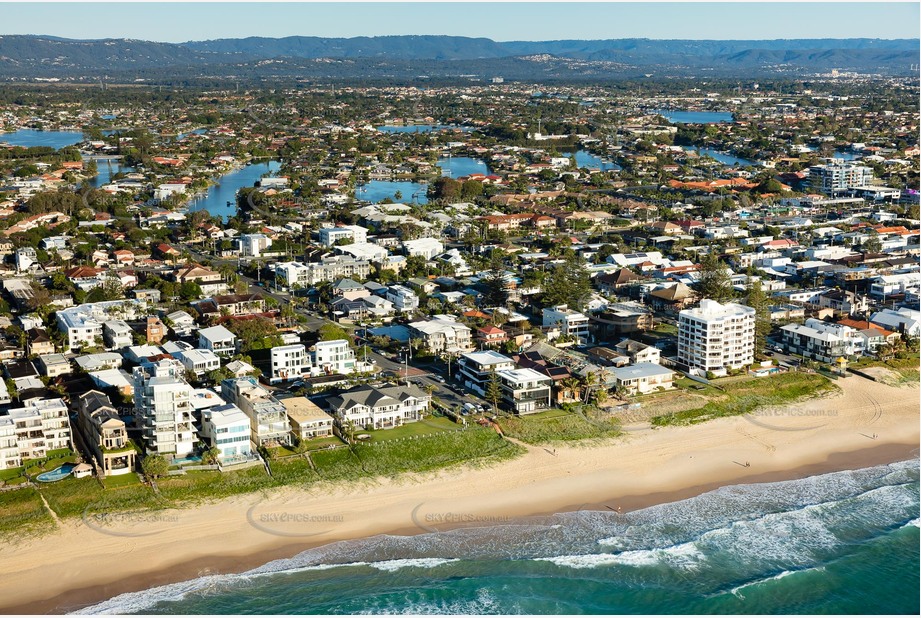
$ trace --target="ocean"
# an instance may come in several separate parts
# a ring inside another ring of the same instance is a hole
[[[213,614],[382,614],[674,614],[919,614],[919,483],[918,460],[820,475],[792,481],[728,486],[685,500],[663,504],[623,514],[615,511],[579,511],[491,526],[405,536],[386,535],[331,544],[239,574],[211,576],[119,596],[78,613]]]

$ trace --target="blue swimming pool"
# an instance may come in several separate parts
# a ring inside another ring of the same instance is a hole
[[[51,471],[45,472],[36,476],[36,480],[43,482],[53,482],[61,480],[71,474],[76,465],[71,463],[67,463]]]
[[[172,465],[198,464],[202,462],[201,456],[194,455],[190,455],[182,458],[177,458],[172,460]]]

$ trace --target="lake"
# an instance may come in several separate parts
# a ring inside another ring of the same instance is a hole
[[[487,165],[482,160],[469,157],[445,157],[438,160],[437,165],[442,169],[442,175],[452,178],[456,178],[476,173],[481,174],[488,175],[492,172]]]
[[[407,181],[389,181],[371,180],[367,184],[356,187],[355,198],[359,200],[375,203],[379,203],[385,199],[389,198],[395,202],[408,204],[413,202],[413,196],[416,196],[415,202],[422,204],[427,203],[426,193],[428,188],[426,184]],[[398,190],[402,196],[398,199],[395,195]]]
[[[622,168],[613,162],[607,161],[585,150],[577,150],[575,153],[576,163],[579,168],[596,168],[604,171],[621,170]],[[561,155],[569,157],[573,154],[572,151],[561,151]]]
[[[700,156],[708,156],[725,165],[734,166],[750,166],[757,167],[761,165],[757,162],[746,159],[727,153],[722,152],[709,148],[685,148],[689,152],[698,152]]]
[[[393,126],[386,125],[376,127],[376,130],[386,133],[421,133],[447,130],[474,131],[473,127],[442,125],[421,125]]]
[[[692,123],[699,124],[730,123],[734,122],[732,114],[728,112],[688,111],[666,110],[656,110],[652,113],[663,116],[670,122],[678,124]]]
[[[83,141],[83,134],[79,132],[57,131],[42,131],[31,129],[22,129],[15,132],[9,133],[0,133],[0,143],[5,142],[13,146],[31,147],[42,146],[53,147],[51,148],[58,149],[73,145]]]
[[[280,169],[281,165],[277,160],[259,163],[255,163],[229,173],[218,179],[218,184],[209,187],[205,196],[190,203],[188,208],[190,212],[201,210],[206,210],[213,216],[219,217],[224,221],[237,213],[236,195],[238,190],[245,187],[253,187],[254,183],[266,175],[273,175]]]

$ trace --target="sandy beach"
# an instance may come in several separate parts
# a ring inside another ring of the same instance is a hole
[[[853,376],[837,381],[841,393],[780,409],[763,410],[749,416],[720,419],[694,426],[653,429],[632,426],[625,436],[599,446],[529,447],[525,456],[488,467],[453,469],[431,474],[305,490],[286,488],[263,495],[246,495],[198,507],[92,523],[67,520],[52,534],[7,545],[0,556],[0,611],[7,613],[57,613],[70,611],[124,592],[190,579],[204,574],[240,571],[329,542],[384,533],[415,534],[462,525],[500,523],[515,518],[585,508],[632,510],[653,504],[683,499],[724,485],[789,479],[904,460],[919,456],[919,389],[915,386],[896,388]]]

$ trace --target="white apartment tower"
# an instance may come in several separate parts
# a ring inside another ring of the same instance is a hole
[[[198,438],[194,424],[193,407],[191,403],[192,387],[181,378],[185,368],[179,363],[169,358],[156,363],[135,368],[133,372],[136,421],[141,430],[149,452],[168,456],[183,457],[192,453]]]
[[[697,308],[684,310],[679,313],[678,356],[680,362],[686,364],[691,371],[723,373],[728,369],[737,369],[752,363],[754,358],[755,309],[735,303],[722,304],[705,298]]]

